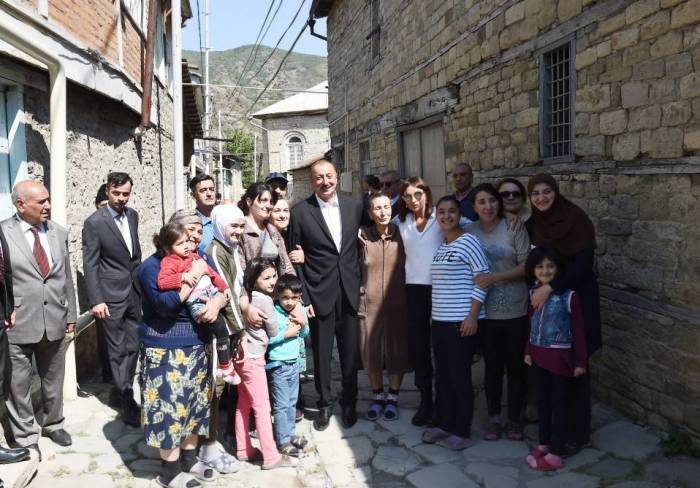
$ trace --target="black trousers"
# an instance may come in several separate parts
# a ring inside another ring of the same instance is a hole
[[[430,330],[431,308],[431,286],[409,284],[405,287],[408,311],[408,342],[410,359],[414,370],[414,384],[420,391],[432,392],[433,374],[433,366],[431,356],[431,334]]]
[[[524,361],[524,354],[528,333],[528,316],[505,320],[490,320],[486,319],[479,321],[479,331],[482,342],[482,350],[485,363],[485,389],[489,416],[501,415],[503,379],[504,370],[507,374],[508,408],[507,406],[508,419],[512,422],[519,423],[524,405],[527,385],[527,373]]]
[[[310,320],[313,353],[315,386],[319,395],[318,408],[328,407],[332,404],[331,389],[331,362],[334,337],[337,343],[340,362],[342,381],[342,388],[341,405],[347,406],[354,405],[357,399],[358,385],[357,377],[359,365],[359,345],[357,312],[351,305],[347,299],[344,290],[339,286],[334,308],[330,313],[324,316],[318,316]]]
[[[432,337],[432,343],[435,360],[435,371],[436,393],[440,400],[437,406],[436,425],[446,431],[461,437],[470,437],[474,405],[474,395],[471,370],[472,366],[472,358],[477,348],[479,339],[475,336],[461,337],[459,329],[461,323],[454,323],[434,321],[431,329]]]
[[[122,394],[133,388],[133,380],[135,375],[139,349],[138,326],[141,319],[141,302],[136,292],[132,289],[130,293],[124,301],[115,303],[107,302],[110,316],[105,319],[98,320],[103,328],[106,347],[114,383],[116,387]]]
[[[539,443],[545,445],[551,445],[551,452],[560,456],[564,454],[570,420],[579,421],[580,419],[570,417],[572,395],[574,379],[552,373],[533,364],[533,369],[536,382],[538,395],[539,425]]]
[[[591,378],[589,373],[572,379],[571,406],[572,413],[570,427],[569,431],[570,435],[569,440],[580,445],[584,445],[590,442],[592,406]]]

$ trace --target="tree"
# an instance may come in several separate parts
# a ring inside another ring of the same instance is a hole
[[[254,139],[253,135],[239,128],[234,128],[228,135],[229,142],[226,143],[224,147],[226,152],[231,154],[238,160],[242,161],[242,182],[244,189],[256,181],[254,158]]]

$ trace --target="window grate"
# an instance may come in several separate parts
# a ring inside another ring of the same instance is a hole
[[[559,158],[573,155],[573,116],[572,109],[573,105],[572,60],[572,43],[570,42],[542,54],[542,61],[543,68],[541,82],[542,104],[541,102],[543,136],[541,149],[544,158]]]

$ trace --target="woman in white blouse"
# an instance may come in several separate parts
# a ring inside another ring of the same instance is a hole
[[[405,269],[406,281],[406,295],[408,310],[409,355],[415,372],[415,385],[421,393],[421,404],[412,419],[413,424],[419,426],[426,425],[431,418],[433,410],[433,367],[431,357],[430,322],[431,312],[431,264],[432,258],[444,239],[443,233],[436,221],[432,198],[431,190],[420,177],[411,177],[401,186],[398,214],[394,221],[398,227],[403,241],[406,257]]]

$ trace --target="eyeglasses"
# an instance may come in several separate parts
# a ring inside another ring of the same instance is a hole
[[[403,194],[401,198],[406,202],[411,202],[409,201],[416,199],[414,200],[418,201],[423,197],[424,193],[423,191],[416,191],[412,194]]]
[[[511,198],[515,199],[520,198],[522,197],[522,193],[519,191],[502,191],[498,193],[505,199],[509,199]]]
[[[392,186],[397,183],[398,180],[395,180],[391,181],[387,181],[382,183],[382,187],[387,188]]]

